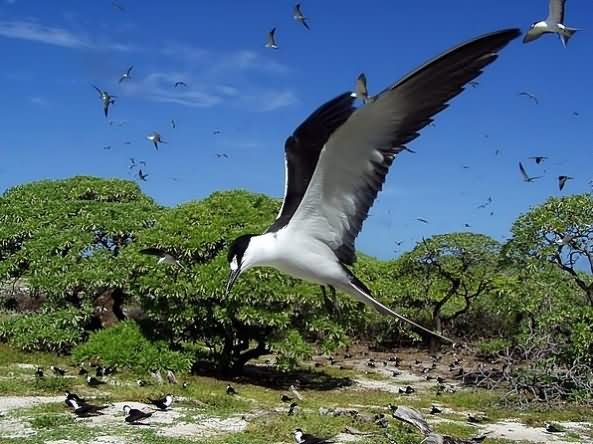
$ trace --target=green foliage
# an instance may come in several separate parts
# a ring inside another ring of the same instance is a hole
[[[486,339],[481,341],[478,345],[479,352],[483,354],[490,355],[494,355],[504,350],[512,345],[511,341],[507,339],[503,338],[493,338],[491,339]]]
[[[145,372],[149,369],[160,370],[171,370],[177,372],[186,372],[190,369],[192,360],[190,355],[170,350],[165,342],[159,341],[151,342],[143,335],[138,325],[131,321],[124,321],[112,327],[91,334],[87,342],[76,347],[72,353],[73,359],[78,362],[94,360],[99,360],[103,365],[121,368],[128,368],[138,372]]]
[[[37,314],[14,314],[0,320],[0,341],[8,342],[12,346],[24,351],[49,351],[61,353],[67,352],[85,338],[85,329],[90,317],[88,311],[70,308],[61,310]]]

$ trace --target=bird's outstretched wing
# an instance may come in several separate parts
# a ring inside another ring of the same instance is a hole
[[[430,61],[379,94],[374,101],[355,111],[346,122],[331,135],[321,152],[312,178],[300,204],[287,227],[304,231],[328,245],[343,264],[351,265],[355,260],[354,242],[383,183],[395,156],[405,144],[413,140],[419,135],[418,131],[430,123],[433,116],[447,107],[447,102],[461,92],[466,84],[479,76],[483,68],[496,60],[498,52],[521,33],[516,29],[509,29],[485,35],[458,46]]]
[[[562,24],[564,22],[565,2],[567,0],[549,0],[549,7],[548,16],[546,20],[549,24],[558,23]]]

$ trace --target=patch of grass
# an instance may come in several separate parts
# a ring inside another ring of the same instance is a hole
[[[442,434],[447,435],[458,438],[468,438],[476,434],[479,431],[474,427],[458,422],[448,422],[443,421],[435,424],[434,428],[437,432]]]
[[[41,414],[41,415],[33,417],[30,421],[31,426],[36,429],[53,429],[60,426],[69,425],[73,423],[74,421],[73,417],[65,414],[61,414],[57,415],[55,414]]]

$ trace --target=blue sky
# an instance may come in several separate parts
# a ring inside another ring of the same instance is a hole
[[[283,148],[286,137],[316,106],[353,87],[357,74],[366,72],[371,93],[377,92],[429,58],[469,38],[505,27],[526,27],[547,15],[547,0],[468,0],[399,2],[387,1],[359,2],[340,0],[302,1],[302,9],[310,19],[311,32],[292,20],[292,3],[284,0],[241,2],[221,0],[215,2],[118,0],[125,12],[113,8],[110,0],[84,1],[0,0],[0,43],[3,116],[0,120],[0,190],[27,181],[83,175],[129,178],[128,157],[147,161],[148,182],[140,183],[145,192],[166,206],[204,197],[217,190],[242,188],[279,197],[283,189]],[[359,250],[385,259],[394,255],[395,241],[403,241],[399,251],[409,250],[422,236],[467,229],[503,240],[516,216],[558,192],[556,178],[560,173],[576,177],[561,194],[590,191],[593,144],[589,143],[593,119],[593,40],[593,2],[571,0],[567,2],[566,24],[582,29],[564,50],[556,36],[546,36],[526,46],[516,40],[479,80],[481,84],[464,92],[410,146],[417,154],[403,153],[396,161],[357,243]],[[91,82],[119,97],[109,118],[125,126],[108,125]],[[546,176],[534,184],[522,183],[517,165],[521,159],[530,174]],[[157,153],[145,136],[157,130],[168,143]],[[279,50],[264,49],[266,32],[276,26]],[[118,78],[133,63],[132,81],[118,86]],[[542,167],[526,159],[534,154],[551,157]],[[539,96],[539,105],[517,94],[525,90]],[[188,83],[187,90],[171,87],[177,79]],[[494,202],[486,209],[475,208],[491,196]],[[428,218],[430,224],[417,223],[416,217]],[[217,158],[216,153],[228,153],[229,159]]]

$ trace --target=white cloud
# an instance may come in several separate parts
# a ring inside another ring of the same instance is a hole
[[[8,20],[0,20],[0,36],[8,38],[24,40],[42,43],[50,45],[76,49],[110,49],[118,51],[129,51],[134,48],[129,45],[125,45],[107,42],[104,43],[91,40],[88,36],[72,32],[63,28],[47,26],[34,21],[18,20],[6,21]]]
[[[292,105],[298,102],[298,99],[296,95],[292,90],[285,89],[283,90],[264,90],[255,95],[251,95],[243,97],[243,101],[249,106],[257,111],[264,112],[274,111],[274,110]]]

